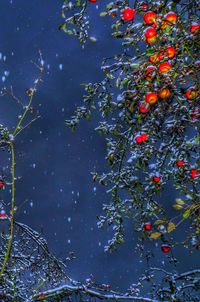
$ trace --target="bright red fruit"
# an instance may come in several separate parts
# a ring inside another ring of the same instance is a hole
[[[150,104],[149,104],[146,102],[142,102],[140,103],[138,108],[141,113],[148,113],[150,110]]]
[[[171,12],[167,13],[164,17],[164,18],[167,22],[167,24],[171,25],[176,23],[178,19],[178,17],[174,12]]]
[[[7,215],[4,210],[1,210],[0,215],[0,220],[2,220],[7,219]]]
[[[163,64],[162,62],[159,66],[159,69],[160,73],[164,73],[164,74],[169,72],[171,68],[171,66],[169,62],[165,62]]]
[[[142,133],[141,135],[136,136],[135,141],[139,144],[140,144],[145,141],[147,141],[148,138],[146,133]]]
[[[98,1],[96,0],[88,0],[89,2],[93,2],[94,3]]]
[[[148,137],[146,133],[143,133],[142,132],[141,137],[143,141],[147,141],[148,139]]]
[[[170,88],[165,87],[167,88],[163,88],[159,93],[160,94],[158,94],[161,99],[165,99],[169,97],[171,93],[169,89]]]
[[[135,10],[130,8],[125,8],[127,9],[124,9],[122,13],[123,15],[123,19],[126,21],[132,21],[134,19],[135,15]]]
[[[190,32],[193,34],[197,34],[198,33],[200,29],[200,25],[198,23],[194,22],[194,24],[193,22],[190,28]]]
[[[141,144],[143,141],[141,136],[136,136],[135,141],[139,144]]]
[[[157,101],[158,97],[157,93],[154,93],[150,92],[148,93],[147,93],[145,97],[146,101],[147,102],[151,105],[155,104]]]
[[[162,244],[161,247],[162,252],[165,253],[169,253],[171,249],[169,245],[170,244]]]
[[[176,165],[179,167],[181,167],[185,165],[185,162],[182,160],[178,161],[177,160]]]
[[[151,25],[155,23],[156,19],[156,14],[154,12],[150,11],[148,12],[144,15],[144,21],[147,25]]]
[[[150,222],[146,222],[148,223],[144,223],[144,228],[147,232],[148,231],[152,230],[152,226]]]
[[[166,53],[167,57],[171,59],[175,57],[174,56],[176,55],[176,49],[174,47],[168,46],[166,49]]]
[[[192,179],[194,179],[198,177],[199,171],[196,169],[191,169],[190,171],[190,175]]]
[[[5,182],[2,180],[0,180],[0,188],[3,188],[5,186]]]
[[[154,176],[153,179],[154,182],[159,183],[161,180],[161,178],[157,176]]]
[[[146,39],[152,38],[156,36],[157,35],[157,31],[152,27],[148,27],[145,31],[145,35]]]

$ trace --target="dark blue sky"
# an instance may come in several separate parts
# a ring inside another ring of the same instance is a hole
[[[100,11],[91,6],[90,12],[93,25],[90,33],[98,38],[97,44],[88,44],[83,51],[78,41],[57,30],[62,21],[61,14],[62,0],[58,1],[40,0],[27,1],[23,0],[2,0],[0,4],[0,52],[2,56],[0,63],[0,71],[1,87],[12,85],[15,93],[23,102],[27,103],[26,89],[32,86],[33,82],[37,75],[37,71],[31,61],[37,61],[38,55],[38,49],[42,51],[46,69],[44,81],[40,86],[34,101],[34,107],[40,111],[41,118],[19,136],[16,142],[16,170],[17,176],[22,177],[17,181],[16,202],[20,209],[16,216],[17,220],[26,223],[36,230],[41,231],[48,242],[51,250],[58,256],[63,258],[67,257],[69,251],[75,251],[77,259],[69,265],[69,274],[76,279],[85,279],[92,273],[99,282],[107,282],[125,288],[135,281],[146,265],[139,256],[134,253],[134,236],[132,224],[129,220],[127,243],[120,248],[118,252],[111,255],[104,253],[103,247],[111,236],[111,232],[98,230],[96,216],[101,213],[102,204],[109,201],[109,196],[105,193],[105,189],[98,186],[94,187],[90,173],[95,168],[100,171],[107,169],[104,159],[106,152],[104,138],[97,135],[93,129],[98,124],[98,118],[96,114],[91,122],[82,122],[77,132],[73,134],[65,126],[64,121],[72,115],[77,105],[81,104],[83,90],[80,85],[83,82],[93,82],[101,80],[103,76],[99,68],[103,57],[112,55],[121,48],[110,36],[110,26],[108,20],[97,16]],[[6,124],[10,128],[16,123],[17,117],[20,113],[20,108],[11,98],[1,98],[0,123]],[[194,266],[192,262],[188,260],[188,255],[182,253],[181,249],[174,252],[185,262],[184,267],[180,263],[180,271]],[[146,245],[158,256],[155,261],[159,264],[167,259],[152,242]],[[7,163],[5,154],[0,156],[0,166],[6,167]],[[165,192],[165,200],[176,197],[170,192]],[[6,79],[1,79],[5,74],[6,70],[9,74]],[[5,174],[9,175],[9,169],[5,169]],[[9,196],[4,194],[4,198]],[[61,71],[60,64],[63,66]]]

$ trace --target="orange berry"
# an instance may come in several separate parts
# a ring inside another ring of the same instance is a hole
[[[167,46],[166,53],[167,57],[171,59],[174,58],[175,54],[176,56],[176,49],[173,47],[169,46],[168,48]]]
[[[171,66],[169,62],[165,62],[163,64],[162,62],[159,66],[159,69],[160,73],[164,73],[164,74],[169,72],[171,68]]]
[[[161,99],[165,99],[169,97],[171,93],[169,89],[170,88],[164,88],[158,93],[160,94],[158,94]]]
[[[166,20],[168,25],[172,25],[176,23],[178,19],[177,13],[176,15],[174,12],[170,12],[168,13],[164,16],[165,22]]]

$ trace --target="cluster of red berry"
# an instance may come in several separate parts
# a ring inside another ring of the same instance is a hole
[[[158,15],[152,11],[148,11],[148,4],[143,2],[141,7],[143,11],[147,11],[143,17],[144,23],[149,26],[146,28],[144,33],[145,37],[145,41],[149,44],[155,43],[158,37],[157,29],[160,25],[160,30],[166,30],[173,26],[178,22],[178,18],[177,14],[173,12],[168,12],[165,16]],[[150,65],[146,67],[145,74],[145,78],[147,82],[150,82],[155,76],[158,70],[160,74],[166,74],[172,69],[171,63],[167,60],[173,59],[177,55],[177,51],[174,46],[168,45],[161,51],[154,54],[149,57],[149,62],[153,64],[158,63],[158,67],[154,65]],[[172,91],[167,87],[163,87],[157,92],[147,92],[145,96],[145,100],[140,103],[138,108],[140,113],[148,113],[150,110],[152,105],[156,104],[160,100],[164,100],[170,97]],[[196,99],[198,95],[198,90],[194,87],[190,87],[185,91],[185,96],[188,101]],[[123,10],[123,20],[128,21],[132,21],[135,16],[135,10],[131,8],[127,8]],[[189,31],[193,34],[198,34],[200,27],[200,25],[196,23],[192,23]],[[142,135],[136,136],[135,141],[140,144],[147,140],[147,134],[143,133]],[[196,119],[199,117],[200,109],[198,107],[192,111],[191,117],[192,119]],[[198,169],[191,169],[190,174],[191,178],[195,178],[198,177]],[[184,161],[178,161],[177,164],[178,167],[182,167],[184,165]],[[154,177],[153,180],[155,182],[160,182],[161,178],[159,177]]]
[[[142,9],[145,13],[143,17],[145,25],[148,25],[144,32],[145,41],[150,45],[155,43],[160,33],[160,31],[162,35],[162,30],[168,30],[170,27],[175,26],[178,21],[178,18],[177,14],[173,12],[169,12],[163,16],[159,15],[152,11],[148,11],[148,4],[142,3]],[[177,55],[177,51],[175,47],[171,45],[167,45],[166,47],[162,47],[162,50],[154,54],[149,57],[149,62],[152,64],[159,64],[157,65],[150,65],[146,67],[145,74],[145,78],[148,83],[156,76],[157,72],[164,75],[169,73],[172,68],[170,60],[172,59]],[[150,110],[152,105],[156,104],[159,100],[164,100],[170,97],[171,92],[168,86],[162,88],[157,92],[147,92],[145,96],[145,100],[140,103],[138,108],[140,113],[148,113]],[[188,101],[193,100],[198,97],[198,90],[194,87],[190,87],[185,91],[185,96]],[[131,8],[126,8],[123,12],[123,20],[128,21],[132,21],[135,16],[135,10]],[[148,137],[146,133],[142,134],[137,136],[136,135],[135,140],[138,144],[142,144],[143,142],[147,141]],[[196,23],[192,23],[190,29],[190,33],[195,34],[199,33],[200,25]],[[196,169],[190,169],[190,175],[192,179],[198,178],[199,171]],[[168,244],[162,244],[161,249],[164,253],[168,253],[171,249],[170,245]],[[198,108],[193,111],[191,117],[194,119],[198,119],[200,110]],[[144,224],[144,231],[152,231],[152,224],[148,222]],[[185,164],[184,160],[180,160],[176,162],[177,167],[183,167]],[[158,184],[161,180],[161,176],[153,176],[153,181]],[[159,27],[159,34],[157,30]]]

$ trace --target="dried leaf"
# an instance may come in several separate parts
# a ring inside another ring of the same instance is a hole
[[[174,204],[173,206],[176,210],[180,210],[183,209],[183,206],[178,204]]]
[[[151,239],[155,239],[155,240],[159,238],[161,235],[161,233],[159,232],[155,232],[151,234],[150,237]]]
[[[165,220],[157,220],[153,223],[157,225],[164,224],[167,222]]]
[[[169,222],[168,226],[167,227],[167,232],[169,233],[176,229],[176,225],[172,222]]]

